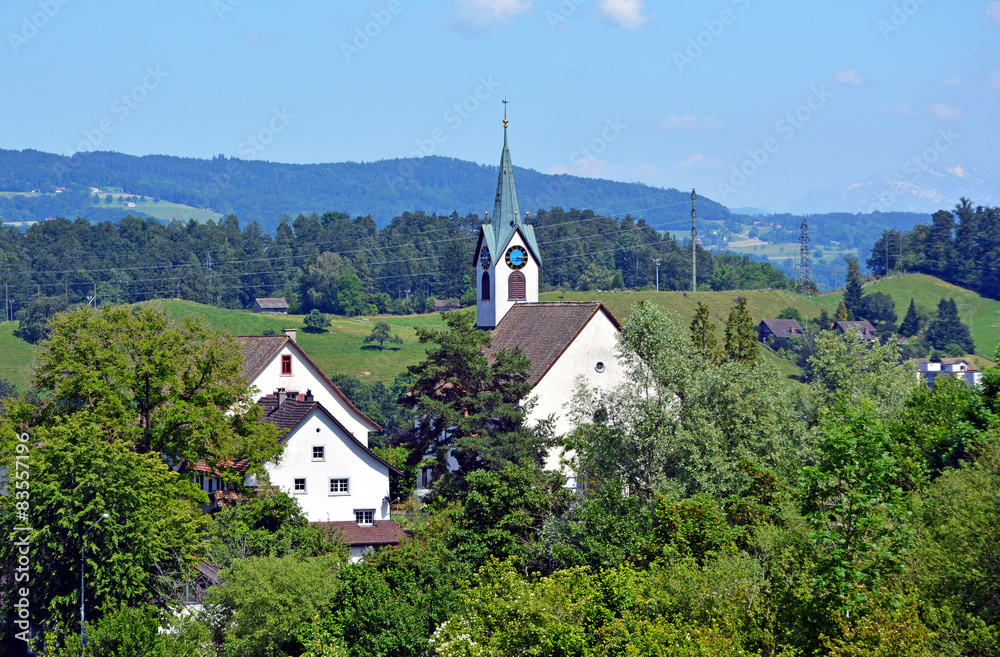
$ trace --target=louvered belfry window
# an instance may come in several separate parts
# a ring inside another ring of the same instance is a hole
[[[491,300],[490,285],[490,275],[485,271],[482,275],[481,286],[482,292],[481,296],[482,300]]]
[[[508,300],[526,300],[526,282],[524,274],[519,271],[515,271],[510,274],[508,281]]]

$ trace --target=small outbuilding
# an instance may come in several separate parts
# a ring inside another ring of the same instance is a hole
[[[252,312],[256,313],[287,314],[289,309],[287,301],[283,298],[255,298],[252,308]]]

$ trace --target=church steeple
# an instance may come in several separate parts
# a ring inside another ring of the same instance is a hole
[[[525,222],[525,217],[520,213],[507,137],[506,101],[504,101],[504,140],[492,215],[489,223],[481,226],[475,257],[477,276],[477,325],[483,328],[494,328],[515,303],[538,302],[539,251],[533,227]]]
[[[505,244],[515,231],[518,226],[524,222],[520,214],[510,154],[507,139],[507,132],[508,120],[506,116],[506,100],[504,100],[504,140],[499,172],[492,219],[492,225],[494,233],[500,243]]]

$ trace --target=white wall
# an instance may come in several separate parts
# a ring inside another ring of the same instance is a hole
[[[355,509],[374,509],[374,521],[389,520],[389,483],[388,468],[376,460],[343,434],[324,412],[315,409],[291,432],[283,438],[286,443],[281,462],[277,465],[266,465],[271,483],[297,500],[310,521],[355,521]],[[329,494],[329,478],[350,478],[350,494]],[[313,445],[324,445],[325,457],[323,461],[313,461]],[[295,478],[306,478],[306,494],[294,493]]]
[[[298,349],[286,343],[250,383],[258,388],[261,395],[273,394],[279,388],[304,394],[307,390],[311,390],[315,400],[321,404],[341,422],[364,445],[368,446],[368,426],[357,412],[350,408],[341,396],[337,394],[319,371],[302,358]],[[290,375],[281,375],[281,355],[292,355],[292,371]]]
[[[556,415],[555,430],[556,435],[564,435],[573,428],[567,415],[580,375],[584,378],[588,386],[607,390],[624,382],[626,377],[625,367],[615,356],[618,330],[608,317],[599,311],[588,323],[574,341],[532,390],[530,396],[537,397],[537,404],[528,418],[529,422],[534,423],[552,414]],[[562,452],[556,447],[550,451],[546,464],[547,469],[560,471],[559,462]],[[604,363],[604,372],[598,372],[596,366],[598,362]]]

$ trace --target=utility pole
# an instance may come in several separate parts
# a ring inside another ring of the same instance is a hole
[[[8,285],[9,284],[5,283],[5,311],[6,321],[11,321],[10,314],[10,310],[8,289]]]
[[[661,263],[661,259],[653,259],[656,267],[656,291],[659,292],[659,268]]]
[[[838,265],[834,264],[834,284],[833,289],[835,289],[838,287],[837,282],[837,266]]]
[[[692,203],[691,218],[691,236],[692,258],[692,293],[696,292],[697,288],[696,279],[696,271],[697,267],[696,258],[696,193],[693,188],[691,198]]]
[[[811,290],[810,282],[811,280],[811,263],[810,242],[807,219],[803,215],[800,228],[800,264],[801,276],[799,277],[797,290],[799,293],[808,294]]]

